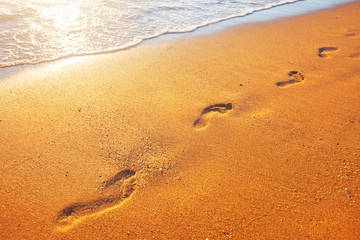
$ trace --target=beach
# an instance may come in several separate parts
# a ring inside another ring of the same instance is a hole
[[[360,1],[350,3],[312,13],[265,22],[233,26],[215,33],[146,43],[127,50],[108,54],[77,57],[29,66],[22,66],[0,78],[0,180],[0,239],[287,239],[357,239],[360,234],[360,107],[360,27],[359,23]]]

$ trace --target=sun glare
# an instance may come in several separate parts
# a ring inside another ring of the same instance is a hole
[[[76,1],[71,2],[65,1],[60,1],[52,0],[54,1],[49,1],[44,5],[47,6],[43,8],[40,13],[42,18],[50,22],[48,24],[52,24],[54,28],[59,29],[57,30],[63,31],[78,25],[79,23],[78,22],[81,14],[81,10],[77,4],[76,5]],[[58,4],[49,4],[50,2],[56,3]],[[61,2],[59,3],[56,2]]]
[[[36,27],[45,28],[43,32],[50,31],[46,40],[49,44],[50,41],[54,47],[62,49],[63,53],[68,52],[69,49],[74,49],[74,46],[76,52],[76,46],[81,46],[82,44],[86,44],[87,41],[81,33],[81,29],[83,28],[82,21],[83,9],[80,5],[81,1],[57,0],[36,0],[37,9],[37,14],[39,18],[43,20],[42,24],[37,26],[33,26],[35,29]]]

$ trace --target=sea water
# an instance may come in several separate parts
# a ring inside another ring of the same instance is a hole
[[[251,19],[251,13],[257,12],[261,13],[268,9],[281,5],[284,10],[280,13],[285,16],[288,11],[291,15],[294,8],[286,11],[286,6],[291,6],[295,2],[311,5],[310,8],[318,9],[322,7],[328,7],[334,4],[347,2],[351,0],[308,0],[304,1],[298,0],[0,0],[0,68],[18,65],[36,63],[53,60],[69,56],[109,52],[128,48],[136,45],[147,39],[151,39],[169,33],[186,33],[202,27],[228,19],[240,19],[235,17],[248,16],[242,19]]]
[[[0,0],[0,68],[17,65],[43,62],[69,56],[113,51],[128,48],[138,44],[146,39],[153,38],[168,33],[179,33],[192,31],[200,27],[238,16],[243,16],[253,12],[288,3],[296,2],[298,0]]]

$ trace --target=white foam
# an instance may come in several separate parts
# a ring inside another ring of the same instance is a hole
[[[0,68],[4,67],[52,60],[68,56],[106,52],[123,49],[136,45],[146,39],[153,38],[168,33],[179,33],[192,31],[196,29],[222,20],[236,17],[275,6],[293,2],[298,0],[155,0],[141,0],[137,1],[129,0],[29,0],[25,1],[17,0],[0,0]]]

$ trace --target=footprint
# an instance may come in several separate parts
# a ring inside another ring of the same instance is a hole
[[[348,56],[349,57],[356,60],[360,60],[360,53],[354,53]]]
[[[87,201],[81,202],[76,202],[71,204],[60,211],[57,217],[57,221],[59,225],[58,230],[62,231],[66,231],[70,229],[83,220],[88,217],[99,215],[110,210],[114,209],[118,207],[128,198],[132,195],[135,190],[136,185],[135,176],[136,172],[128,169],[118,172],[114,177],[113,177],[103,182],[100,188],[101,190],[99,198]]]
[[[330,58],[329,54],[339,51],[339,49],[335,47],[321,47],[323,48],[319,48],[318,51],[318,56],[324,58]]]
[[[203,110],[200,116],[193,124],[193,126],[197,129],[202,129],[208,126],[209,122],[209,119],[213,113],[218,113],[223,114],[227,113],[233,109],[232,103],[226,103],[228,104],[220,103],[222,104],[218,104],[212,105],[208,107]]]
[[[291,77],[295,77],[292,79],[287,81],[277,82],[276,85],[280,87],[286,87],[293,84],[298,83],[299,83],[305,80],[305,78],[300,72],[296,71],[291,71],[287,74]]]
[[[136,172],[129,169],[125,169],[125,170],[119,172],[113,177],[109,179],[104,181],[102,184],[102,188],[105,189],[113,185],[123,179],[126,179],[131,177],[135,175],[136,173]]]
[[[355,30],[349,29],[345,35],[345,37],[352,38],[359,38],[359,36],[357,32],[357,30]]]

